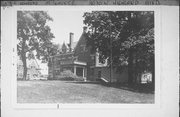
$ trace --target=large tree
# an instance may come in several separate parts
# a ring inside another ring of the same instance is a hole
[[[17,36],[18,42],[17,46],[18,54],[23,63],[23,79],[26,80],[27,72],[27,59],[37,58],[43,61],[47,61],[49,56],[55,52],[55,49],[51,41],[54,37],[53,33],[52,33],[50,28],[47,24],[48,21],[52,21],[53,19],[46,13],[48,12],[40,11],[18,11],[17,14]]]
[[[136,74],[143,72],[145,69],[154,73],[154,12],[148,11],[93,11],[91,12],[86,12],[84,15],[84,23],[87,27],[88,28],[88,32],[86,33],[87,41],[87,45],[91,46],[92,48],[92,52],[98,51],[100,60],[103,64],[107,59],[110,66],[111,64],[113,67],[122,68],[125,66],[128,66],[129,78],[129,84],[133,83],[134,78]]]

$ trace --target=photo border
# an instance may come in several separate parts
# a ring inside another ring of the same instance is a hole
[[[161,75],[161,51],[162,47],[161,42],[162,35],[161,28],[161,11],[160,7],[156,6],[119,6],[113,6],[107,5],[109,6],[13,6],[13,23],[14,25],[12,27],[14,32],[13,32],[11,40],[12,44],[13,53],[12,76],[11,80],[12,96],[12,105],[14,109],[142,109],[157,109],[161,107]],[[73,11],[77,10],[77,11],[81,10],[82,11],[104,11],[102,10],[111,11],[154,11],[154,15],[155,35],[155,81],[154,104],[143,104],[145,103],[139,104],[113,104],[95,103],[91,104],[87,103],[78,104],[74,103],[70,103],[66,104],[62,103],[51,103],[46,104],[28,103],[22,103],[24,104],[17,103],[17,40],[12,37],[17,37],[17,11],[20,10],[40,10],[47,11],[47,7],[49,11],[51,8],[52,10],[69,11],[73,10]]]

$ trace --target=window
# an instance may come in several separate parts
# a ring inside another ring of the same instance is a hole
[[[80,45],[81,47],[81,52],[86,52],[87,50],[86,45]]]

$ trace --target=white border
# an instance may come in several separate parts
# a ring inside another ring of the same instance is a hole
[[[67,6],[17,6],[13,7],[13,27],[13,32],[14,30],[11,41],[13,45],[12,46],[15,50],[13,54],[13,60],[14,66],[12,66],[12,82],[11,87],[12,85],[12,105],[14,109],[57,109],[57,103],[47,104],[39,104],[35,103],[27,104],[21,104],[17,103],[17,82],[16,77],[17,65],[16,67],[17,61],[16,56],[17,42],[15,38],[13,38],[13,37],[17,37],[16,27],[17,21],[17,15],[16,15],[18,10],[44,10],[46,11],[48,7],[49,11],[50,9],[64,11],[62,10],[68,11],[66,10],[72,11],[70,10],[76,11],[74,10],[80,11],[78,10],[86,11],[99,10],[99,11],[103,10],[110,11],[154,11],[155,19],[155,104],[96,104],[68,104],[60,104],[59,102],[59,109],[142,109],[156,109],[160,108],[160,96],[161,82],[160,84],[161,78],[161,72],[160,59],[161,51],[160,53],[161,47],[161,21],[160,23],[161,17],[160,9],[158,6],[154,7],[150,6],[120,6],[122,7],[116,6]]]

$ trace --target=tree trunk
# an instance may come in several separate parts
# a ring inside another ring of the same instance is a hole
[[[27,69],[26,56],[23,55],[22,59],[23,65],[23,79],[26,80],[27,80]]]
[[[129,85],[133,84],[133,72],[134,74],[133,69],[133,51],[131,48],[129,51],[128,65],[128,84],[131,84]]]
[[[27,65],[26,58],[25,45],[26,41],[24,39],[22,45],[21,57],[23,65],[23,79],[26,80],[27,80]]]

